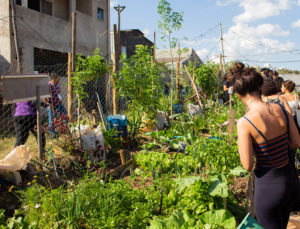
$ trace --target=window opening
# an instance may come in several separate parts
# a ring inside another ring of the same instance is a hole
[[[40,0],[28,0],[28,8],[38,11],[40,11]]]
[[[97,8],[97,18],[101,20],[105,19],[104,18],[104,13],[103,9],[99,8]]]

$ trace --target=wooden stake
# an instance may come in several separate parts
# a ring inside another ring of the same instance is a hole
[[[177,62],[176,67],[176,85],[177,95],[178,103],[182,102],[181,101],[180,90],[180,78],[179,80],[180,74],[180,62]]]
[[[36,99],[37,117],[37,134],[38,148],[38,152],[40,161],[42,161],[44,158],[44,151],[42,142],[42,138],[41,121],[41,117],[40,100],[40,88],[38,85],[36,88]]]
[[[18,37],[17,28],[15,12],[15,5],[14,0],[10,0],[11,13],[12,19],[13,30],[14,38],[15,49],[16,53],[17,65],[17,73],[21,73],[21,63],[19,50]]]
[[[176,85],[177,95],[178,103],[181,103],[180,88],[180,63],[181,65],[180,60],[181,62],[180,57],[180,44],[178,44],[178,57],[179,55],[178,61],[176,65]]]
[[[72,53],[68,53],[68,70],[67,74],[68,78],[68,102],[67,107],[69,120],[72,121],[73,119],[74,110],[73,99],[73,93],[72,78]]]
[[[107,130],[104,120],[103,114],[101,109],[100,106],[99,102],[97,102],[97,105],[99,112],[102,124],[105,131],[107,131]]]
[[[73,12],[72,15],[72,71],[75,72],[76,70],[76,42],[77,38],[76,40],[77,28],[77,19],[76,12]]]
[[[115,58],[114,65],[114,71],[117,75],[119,71],[119,41],[118,36],[117,27],[114,23],[113,29],[114,27],[114,43],[115,51],[114,60]],[[117,90],[115,84],[114,79],[112,80],[113,86],[113,92],[112,96],[113,102],[113,113],[115,116],[118,112],[118,107],[117,94]]]
[[[197,86],[193,79],[188,71],[186,66],[184,65],[185,70],[190,79],[191,82],[194,90],[197,96],[198,104],[201,110],[203,110],[203,106],[201,102],[197,87]]]

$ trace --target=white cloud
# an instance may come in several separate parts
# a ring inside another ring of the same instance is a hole
[[[146,37],[150,35],[151,34],[149,29],[145,29],[141,32],[143,32],[144,36],[146,36]]]
[[[298,0],[297,5],[299,5],[300,7],[300,0]]]
[[[209,54],[209,50],[205,48],[198,50],[196,50],[197,55],[201,58],[199,59],[203,59],[202,60],[206,59],[207,55]]]
[[[236,24],[229,29],[227,33],[224,34],[224,38],[225,56],[231,57],[228,59],[243,59],[245,62],[248,59],[260,60],[264,60],[265,56],[259,56],[262,54],[269,53],[273,53],[284,50],[287,51],[291,50],[295,47],[294,43],[288,41],[282,42],[274,38],[276,36],[288,36],[290,31],[285,31],[281,29],[279,25],[266,24],[262,24],[255,27],[250,26],[246,24]],[[256,54],[257,56],[252,57]]]
[[[239,2],[239,6],[244,9],[244,12],[233,18],[234,22],[239,23],[243,23],[255,21],[260,19],[264,19],[272,16],[276,16],[280,15],[281,11],[289,9],[290,7],[291,2],[288,0],[277,0],[273,1],[269,0],[235,0]]]
[[[120,3],[116,2],[118,1],[112,0],[110,2],[110,7],[112,8],[118,5]]]
[[[282,30],[280,26],[281,25],[275,24],[277,25],[269,24],[261,24],[255,27],[240,23],[233,26],[228,30],[231,31],[236,32],[246,37],[255,37],[274,36],[289,36],[290,34],[290,32],[285,30]]]
[[[300,19],[292,23],[292,27],[300,27]]]

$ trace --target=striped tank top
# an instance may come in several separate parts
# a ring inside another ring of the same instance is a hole
[[[262,137],[265,141],[263,143],[257,144],[253,144],[255,159],[256,157],[256,168],[259,169],[267,169],[283,167],[289,163],[288,150],[289,149],[288,132],[289,123],[288,118],[286,112],[280,104],[279,104],[286,117],[287,128],[287,132],[284,134],[269,140],[265,137],[262,133],[247,117],[243,116],[256,130]]]

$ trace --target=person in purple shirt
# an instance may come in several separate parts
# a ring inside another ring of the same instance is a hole
[[[56,134],[54,122],[54,119],[63,116],[65,117],[64,120],[67,121],[67,113],[62,103],[62,99],[61,94],[60,96],[61,91],[59,83],[59,75],[56,73],[51,73],[51,81],[49,81],[48,85],[50,89],[51,98],[45,100],[46,104],[48,105],[47,109],[49,118],[49,123],[50,133],[53,138],[56,138]]]
[[[16,107],[14,115],[14,123],[16,135],[16,138],[15,147],[25,144],[28,138],[30,131],[37,139],[37,135],[36,128],[37,124],[36,103],[34,102],[28,101],[30,102],[24,102],[16,103]],[[42,143],[43,149],[44,149],[46,142],[44,132],[42,132]]]

